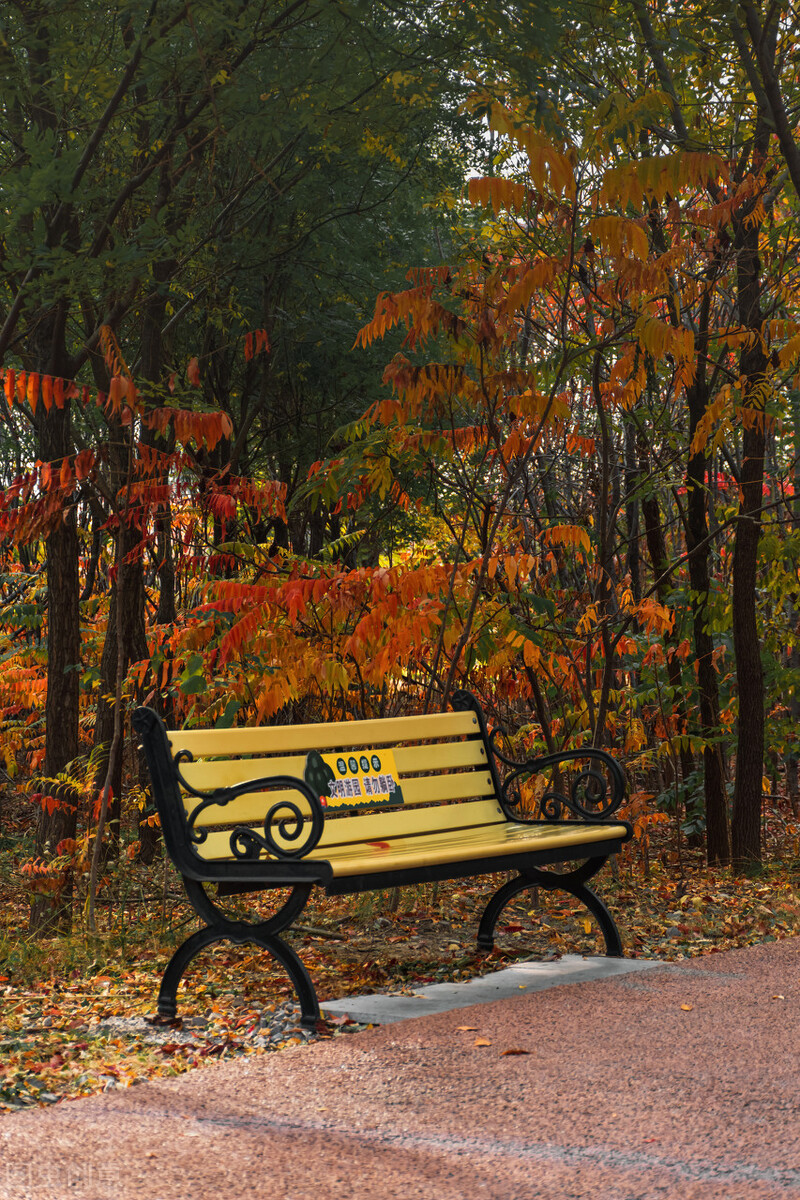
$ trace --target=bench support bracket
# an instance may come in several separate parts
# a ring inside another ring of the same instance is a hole
[[[184,973],[194,957],[208,945],[225,940],[238,944],[252,943],[266,950],[284,967],[295,989],[301,1008],[301,1024],[306,1028],[314,1028],[320,1016],[317,997],[310,975],[297,954],[278,934],[289,927],[305,906],[314,883],[296,885],[284,905],[265,922],[251,923],[230,920],[211,900],[199,882],[183,877],[187,894],[195,910],[205,923],[205,927],[192,934],[174,953],[163,975],[158,998],[158,1015],[166,1019],[174,1019],[177,1011],[177,990]]]
[[[532,868],[526,868],[525,872],[505,883],[490,900],[482,916],[477,936],[477,944],[480,949],[491,950],[494,945],[494,929],[499,916],[510,900],[525,890],[538,887],[549,890],[563,890],[573,895],[582,902],[597,921],[603,934],[607,955],[611,957],[623,957],[623,951],[619,932],[609,910],[599,896],[586,885],[587,880],[593,877],[602,867],[607,859],[605,855],[588,859],[571,872],[559,873]]]

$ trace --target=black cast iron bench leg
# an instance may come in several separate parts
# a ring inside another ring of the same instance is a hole
[[[230,920],[208,897],[201,884],[189,879],[184,879],[188,897],[206,926],[192,934],[174,953],[164,972],[160,988],[157,1006],[159,1017],[172,1020],[177,1014],[177,990],[184,973],[194,957],[209,945],[219,941],[230,941],[236,944],[254,944],[266,950],[284,967],[294,987],[301,1009],[301,1025],[313,1030],[320,1016],[319,1004],[311,977],[296,952],[277,935],[289,926],[306,904],[312,884],[296,886],[283,907],[265,922],[251,924]]]
[[[520,875],[504,884],[490,900],[482,916],[477,935],[477,944],[480,949],[491,950],[494,945],[494,929],[498,918],[511,899],[520,893],[531,888],[540,887],[549,890],[564,890],[578,898],[596,919],[604,937],[607,957],[623,957],[623,951],[619,932],[609,910],[599,896],[586,886],[586,881],[594,876],[606,862],[607,856],[589,859],[571,872],[560,874],[527,867],[524,875]]]

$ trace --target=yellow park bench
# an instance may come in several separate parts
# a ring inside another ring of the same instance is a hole
[[[255,944],[269,951],[285,968],[298,994],[304,1026],[314,1027],[320,1013],[312,980],[296,952],[280,936],[301,913],[315,885],[334,895],[500,872],[516,872],[490,899],[476,934],[479,948],[492,949],[495,924],[504,907],[523,890],[536,887],[566,890],[585,904],[603,931],[607,955],[622,956],[621,940],[610,912],[586,883],[633,833],[628,822],[610,819],[624,797],[624,775],[614,758],[591,747],[518,763],[498,749],[502,731],[488,732],[481,706],[469,692],[457,692],[450,713],[322,724],[217,730],[168,730],[152,709],[138,708],[133,719],[147,762],[166,847],[183,880],[189,900],[204,924],[176,950],[163,975],[157,1007],[162,1018],[175,1017],[177,988],[190,961],[205,947],[219,940]],[[292,888],[284,905],[266,921],[250,923],[230,919],[208,894],[206,885],[217,885],[218,897],[273,888]],[[571,870],[549,871],[540,868],[557,863],[577,864]]]

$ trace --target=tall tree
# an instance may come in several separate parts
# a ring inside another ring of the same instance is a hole
[[[708,810],[721,812],[727,806],[718,756],[721,730],[714,733],[716,701],[709,612],[709,566],[714,540],[709,521],[711,455],[692,431],[711,426],[719,392],[731,368],[715,348],[724,328],[750,329],[750,341],[741,348],[737,374],[741,381],[740,425],[727,428],[722,451],[742,490],[735,532],[732,613],[738,696],[735,792],[732,815],[732,852],[738,862],[759,859],[765,701],[756,584],[763,505],[762,485],[766,422],[774,402],[774,366],[765,347],[771,343],[765,322],[784,305],[778,268],[783,258],[773,231],[777,226],[789,238],[794,216],[784,201],[787,185],[797,194],[800,158],[788,114],[797,103],[797,83],[790,68],[792,21],[783,9],[748,2],[732,7],[715,3],[668,8],[641,0],[615,1],[585,11],[575,6],[554,80],[553,120],[577,129],[587,107],[598,105],[623,157],[644,159],[680,150],[689,155],[718,155],[730,165],[730,182],[725,187],[710,173],[705,191],[713,216],[702,236],[717,239],[706,277],[734,272],[724,285],[735,307],[716,301],[707,309],[708,331],[692,326],[703,340],[710,336],[708,368],[702,368],[687,394],[693,449],[688,460],[688,530],[696,645],[700,662]],[[708,847],[712,857],[727,857],[724,838]],[[655,88],[664,99],[661,112],[651,106]],[[651,205],[647,220],[655,230],[661,219]],[[682,322],[688,314],[674,310],[673,319]],[[735,189],[738,198],[735,210],[729,205]]]
[[[169,0],[119,0],[100,9],[85,0],[8,4],[0,15],[0,63],[4,76],[0,162],[4,200],[0,223],[1,363],[35,376],[83,381],[93,371],[95,387],[108,389],[98,345],[103,328],[112,331],[134,373],[150,385],[152,405],[160,405],[174,367],[175,335],[189,343],[198,326],[189,319],[199,310],[244,332],[253,317],[275,309],[298,284],[299,273],[285,270],[323,224],[363,215],[386,203],[403,180],[421,169],[427,141],[442,138],[441,105],[454,91],[449,69],[458,40],[435,9],[412,5],[402,17],[388,6],[296,0],[231,6],[211,0],[189,6]],[[80,389],[67,388],[59,405],[23,408],[37,437],[37,457],[56,472],[83,447],[109,441],[108,465],[98,475],[98,498],[115,533],[118,570],[114,602],[127,605],[125,662],[144,652],[144,589],[135,528],[112,517],[122,478],[116,450],[124,431],[83,410]],[[80,625],[76,495],[47,530],[48,625],[47,776],[54,780],[78,754]],[[62,840],[74,826],[61,810],[41,816],[38,849]],[[173,616],[167,535],[162,518],[161,616]],[[117,621],[111,619],[104,658],[107,695],[114,670]],[[416,95],[421,68],[431,66],[426,96]],[[96,736],[105,741],[111,718],[103,709]],[[388,175],[384,165],[405,156],[405,167]],[[220,293],[232,309],[212,308]]]

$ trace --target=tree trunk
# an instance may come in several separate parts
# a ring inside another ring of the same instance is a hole
[[[704,773],[707,855],[709,864],[727,864],[730,860],[730,839],[728,809],[720,735],[718,681],[713,657],[714,645],[709,625],[708,600],[711,583],[709,566],[710,548],[708,532],[706,478],[708,459],[706,451],[702,450],[689,457],[687,468],[687,512],[686,531],[688,563],[692,600],[693,632],[697,669],[701,733],[704,740]],[[710,312],[710,293],[706,292],[701,305],[695,382],[686,390],[689,415],[689,437],[690,443],[706,410],[708,401],[705,362],[708,346],[708,328]]]
[[[636,447],[636,428],[634,422],[630,419],[625,422],[625,486],[626,496],[625,507],[628,544],[627,564],[632,594],[636,602],[641,601],[641,567],[639,501],[638,496],[640,489],[640,468],[637,462]]]
[[[80,637],[78,564],[79,548],[74,507],[69,506],[46,539],[48,639],[47,692],[45,707],[45,776],[56,777],[79,754],[79,693]],[[19,11],[26,28],[30,75],[30,97],[27,117],[40,133],[54,131],[57,119],[49,93],[53,78],[48,19],[41,6],[21,6]],[[58,301],[31,314],[26,350],[29,368],[41,373],[68,378],[72,373],[66,349],[66,303]],[[40,458],[51,465],[54,476],[61,468],[62,460],[73,452],[69,402],[61,409],[39,410],[35,420]],[[75,836],[77,824],[77,796],[49,787],[62,794],[58,797],[67,807],[39,813],[35,842],[37,856],[54,851],[61,840]],[[30,923],[33,932],[45,932],[54,926],[70,922],[72,881],[69,875],[53,904],[48,898],[36,897],[32,904]],[[48,244],[56,245],[69,233],[72,217],[69,205],[54,206],[61,218],[47,229]]]
[[[793,389],[791,395],[792,428],[795,451],[793,471],[793,500],[789,503],[790,525],[795,533],[800,527],[800,458],[797,453],[800,448],[800,391]],[[800,815],[800,784],[798,778],[798,764],[800,760],[795,744],[790,742],[785,753],[785,770],[787,794],[791,804],[792,811],[795,816]],[[786,654],[786,667],[797,672],[800,668],[800,651],[794,642],[794,638],[790,636]],[[791,722],[796,729],[800,723],[800,700],[793,690],[788,700]],[[797,629],[800,616],[795,600],[791,597],[786,600],[789,626],[793,630]]]
[[[177,265],[175,259],[159,260],[152,267],[154,280],[158,285],[144,306],[142,331],[141,378],[156,384],[161,381],[164,355],[164,339],[162,331],[168,296],[168,285]],[[175,576],[171,522],[171,505],[168,500],[155,506],[156,549],[158,558],[159,600],[155,623],[160,624],[173,624],[177,619],[175,595]],[[174,433],[171,428],[162,436],[145,427],[142,431],[142,443],[168,454],[172,453],[175,442]],[[169,173],[165,171],[162,175],[158,203],[159,209],[167,204],[170,193]],[[165,472],[155,475],[153,481],[155,485],[168,484],[168,476]]]
[[[673,695],[672,705],[675,721],[675,731],[680,739],[679,757],[681,765],[682,780],[685,786],[695,767],[693,755],[687,742],[688,726],[687,712],[680,660],[676,653],[677,632],[674,627],[672,631],[664,636],[664,643],[668,676]],[[642,495],[642,510],[645,528],[645,537],[654,572],[656,593],[660,602],[666,605],[669,591],[669,565],[667,548],[658,500],[654,494]]]
[[[125,557],[140,544],[141,534],[136,525],[128,524],[124,520],[117,536],[116,560],[117,574],[110,593],[108,623],[102,652],[100,672],[100,694],[97,707],[95,729],[95,745],[106,749],[97,765],[96,782],[98,788],[104,784],[108,763],[108,754],[114,730],[114,713],[118,656],[117,631],[123,629],[123,673],[134,662],[147,657],[148,653],[144,617],[145,592],[141,560],[125,563]],[[116,758],[114,775],[111,780],[111,796],[108,821],[109,847],[113,850],[118,845],[120,829],[122,785],[122,755]]]
[[[163,327],[168,296],[168,284],[177,264],[173,258],[153,263],[153,275],[159,286],[148,299],[143,312],[141,365],[141,377],[155,384],[162,380],[164,349]],[[155,625],[172,625],[177,621],[175,564],[173,549],[171,504],[168,498],[154,507],[153,515],[156,537],[157,571],[159,586],[159,597]],[[160,832],[150,821],[155,809],[152,804],[139,816],[138,824],[139,859],[148,866],[156,856]],[[162,436],[145,427],[142,431],[142,442],[166,454],[172,453],[175,443],[174,430],[170,427]],[[157,689],[151,702],[168,725],[174,722],[171,701],[164,698]],[[169,173],[162,172],[158,206],[166,205],[170,194]],[[147,652],[144,608],[145,594],[142,578],[141,595],[141,642]],[[168,471],[154,476],[155,485],[168,485]],[[144,764],[140,762],[140,770],[144,771]]]
[[[79,754],[79,696],[80,664],[79,579],[78,567],[79,548],[74,508],[69,508],[46,540],[48,651],[45,715],[46,739],[45,774],[49,780],[58,775]],[[35,843],[37,856],[52,854],[63,839],[75,837],[77,825],[77,797],[70,789],[48,787],[62,806],[51,813],[42,808],[38,818]],[[52,464],[54,473],[60,469],[61,460],[71,449],[69,407],[54,409],[40,417],[40,446],[43,460]],[[41,933],[69,924],[73,881],[67,877],[55,900],[40,895],[33,899],[29,926],[33,932]]]
[[[733,556],[733,634],[739,707],[736,774],[732,815],[732,850],[734,863],[739,866],[761,861],[761,824],[764,747],[764,681],[757,617],[756,595],[764,471],[766,375],[767,360],[761,345],[761,266],[758,251],[760,223],[741,219],[737,225],[735,244],[737,257],[737,287],[741,325],[758,332],[759,336],[741,350],[740,373],[744,381],[740,506],[736,522]]]

